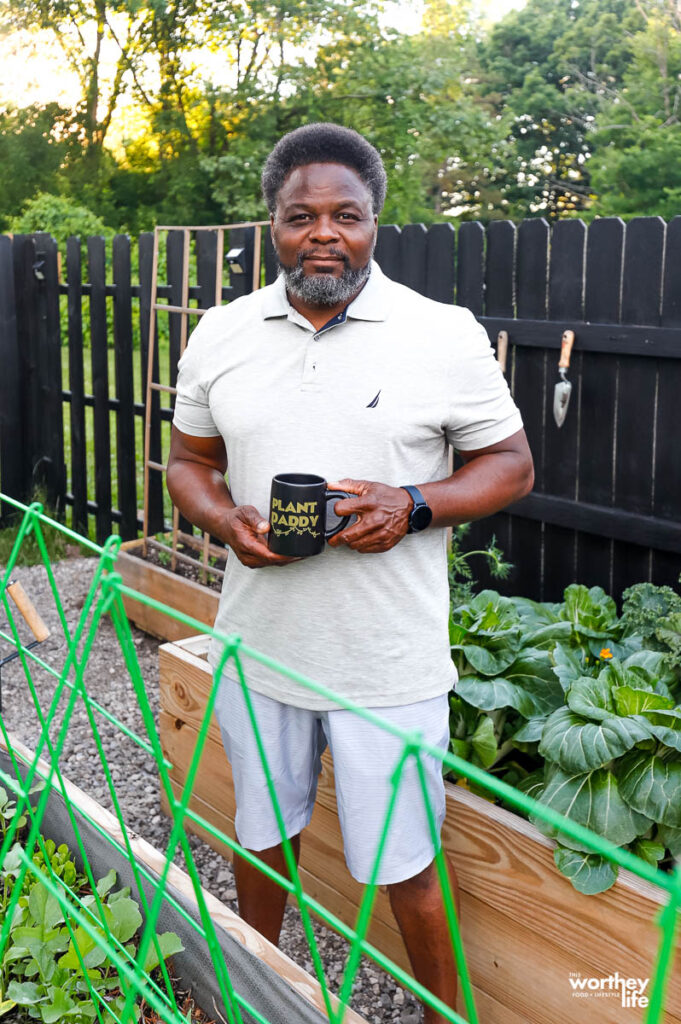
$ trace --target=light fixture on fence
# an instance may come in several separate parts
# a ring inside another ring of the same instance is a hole
[[[229,265],[231,272],[235,274],[244,274],[246,271],[246,252],[245,248],[240,248],[236,247],[230,249],[226,256],[226,260]]]

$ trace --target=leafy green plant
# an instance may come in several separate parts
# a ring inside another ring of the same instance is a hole
[[[506,579],[513,568],[512,564],[506,561],[494,535],[485,549],[463,551],[463,543],[470,530],[470,523],[464,523],[452,529],[452,539],[448,559],[448,573],[451,603],[455,608],[472,599],[474,586],[474,574],[469,560],[475,556],[481,556],[485,561],[493,579]]]
[[[136,957],[137,945],[135,937],[143,921],[138,905],[127,887],[114,891],[116,872],[112,869],[96,883],[96,892],[90,891],[86,875],[79,873],[67,847],[42,838],[32,859],[33,870],[27,872],[13,913],[8,943],[0,967],[0,1017],[12,1010],[23,1019],[33,1019],[49,1024],[68,1019],[73,1024],[88,1024],[98,1015],[95,1001],[99,995],[102,1020],[113,1022],[118,1018],[125,1002],[119,975],[107,952],[107,947],[114,946],[130,958]],[[21,869],[21,844],[17,841],[7,854],[1,870],[0,919],[5,919]],[[158,944],[151,944],[144,963],[145,973],[151,973],[163,959],[184,949],[176,933],[167,932],[156,936]],[[62,905],[45,887],[41,876],[49,876],[60,885],[69,901],[90,918],[91,929],[67,923]],[[16,802],[0,787],[0,827],[5,835],[16,810]],[[17,822],[21,829],[27,823],[23,817]],[[134,1013],[139,1019],[139,1005]]]
[[[629,597],[628,614],[618,619],[615,603],[600,589],[573,584],[566,589],[563,603],[544,604],[484,591],[453,612],[450,628],[452,655],[460,675],[456,691],[450,699],[451,751],[493,773],[557,811],[654,864],[681,853],[681,806],[675,796],[681,783],[681,660],[674,654],[677,641],[681,650],[681,619],[674,591],[645,584]],[[616,867],[536,820],[535,824],[559,841],[554,855],[557,866],[581,892],[595,893],[615,883]]]

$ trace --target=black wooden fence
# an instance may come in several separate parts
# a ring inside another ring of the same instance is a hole
[[[681,570],[681,458],[677,417],[681,404],[681,216],[666,224],[658,218],[595,220],[588,228],[577,219],[550,226],[543,220],[464,224],[456,233],[450,224],[380,228],[376,257],[387,275],[437,300],[468,306],[484,323],[494,344],[500,329],[509,331],[508,380],[522,413],[535,460],[535,492],[507,512],[473,526],[471,540],[476,547],[494,531],[516,570],[500,589],[555,601],[570,581],[599,584],[615,596],[635,581],[676,584]],[[137,536],[142,497],[138,483],[148,340],[153,235],[138,239],[138,284],[131,280],[131,248],[127,236],[115,237],[110,255],[111,279],[107,281],[107,254],[103,238],[88,238],[85,275],[80,242],[71,238],[61,276],[55,243],[46,235],[0,237],[0,486],[4,492],[25,499],[40,482],[51,501],[70,506],[73,525],[85,533],[94,517],[96,537],[103,541],[115,523],[125,539]],[[558,430],[551,415],[560,341],[564,328],[576,331],[571,373],[573,391],[565,425]],[[181,286],[181,234],[170,232],[158,297],[175,303]],[[215,251],[208,236],[198,248],[191,300],[202,306],[203,283],[214,281]],[[151,458],[162,462],[162,423],[173,415],[155,393]],[[163,382],[174,385],[179,344],[179,317],[168,314],[169,369]],[[151,532],[164,528],[162,480],[154,474],[150,498]],[[245,291],[246,277],[234,275],[222,294],[226,300]],[[269,243],[264,252],[265,279],[271,282],[276,271]],[[62,383],[62,345],[68,345],[68,389]],[[249,231],[232,236],[229,244],[251,246]],[[70,463],[65,466],[64,419],[70,432]],[[94,467],[86,460],[86,437],[94,437]],[[109,380],[108,350],[113,346],[115,380]]]

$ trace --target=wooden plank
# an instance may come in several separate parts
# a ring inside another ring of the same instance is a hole
[[[521,413],[535,466],[535,491],[544,491],[544,442],[546,430],[548,392],[546,352],[513,347],[512,392]],[[545,219],[525,220],[518,227],[516,250],[516,300],[518,317],[539,320],[546,318],[549,228]],[[512,546],[506,553],[515,566],[507,585],[516,593],[538,600],[543,599],[543,531],[532,524],[515,518],[511,527]]]
[[[116,416],[118,507],[121,514],[120,533],[124,540],[137,538],[136,442],[135,435],[131,279],[130,238],[126,235],[116,235],[113,241],[113,278],[115,287],[113,317],[116,390],[117,403]]]
[[[67,289],[69,368],[71,459],[71,491],[73,495],[72,527],[75,531],[88,535],[86,434],[85,420],[82,312],[82,278],[81,245],[79,238],[72,236],[67,240]]]
[[[376,246],[374,256],[384,274],[392,280],[401,283],[402,279],[402,253],[400,241],[401,229],[394,225],[381,225],[378,229]]]
[[[578,344],[582,354],[581,402],[580,409],[580,454],[579,500],[594,505],[611,506],[613,501],[614,475],[614,437],[617,396],[618,363],[611,355],[585,351],[583,332],[577,330]],[[588,229],[586,266],[584,315],[587,320],[613,323],[619,320],[621,277],[624,243],[624,222],[618,218],[603,218],[592,222]],[[600,585],[608,592],[612,592],[612,541],[592,534],[579,533],[577,545],[577,578],[587,586]]]
[[[654,491],[652,509],[655,516],[679,521],[679,497],[681,493],[681,461],[679,457],[678,434],[679,398],[681,394],[681,337],[675,362],[659,364],[658,371],[655,440]],[[666,238],[661,321],[664,327],[681,327],[681,217],[676,217],[667,225]],[[674,553],[653,551],[651,580],[656,584],[677,587],[681,573],[681,543]]]
[[[318,982],[202,886],[201,897],[213,923],[223,929],[281,977],[304,999],[324,1013],[325,1005]],[[64,778],[63,780],[69,801],[121,847],[129,842],[134,858],[160,876],[165,875],[168,883],[176,890],[198,911],[197,894],[192,881],[187,874],[174,864],[167,865],[165,855],[130,830],[124,838],[118,819],[94,799]],[[14,737],[9,736],[12,748],[26,764],[31,764],[35,755]],[[353,1010],[347,1009],[343,1018],[353,1024],[366,1024],[363,1018]],[[49,766],[41,758],[38,763],[39,773],[45,776],[49,775]],[[0,747],[7,749],[4,739],[0,735]],[[332,996],[332,1005],[337,1009],[338,1003]]]
[[[427,281],[426,272],[427,233],[424,223],[406,224],[402,230],[400,242],[401,246],[402,283],[423,295],[426,294]]]
[[[619,509],[593,505],[534,492],[509,507],[510,511],[529,519],[567,527],[577,527],[598,537],[598,543],[603,544],[608,537],[621,542],[655,547],[662,551],[678,552],[681,546],[681,523],[623,512]]]
[[[141,234],[139,240],[139,319],[141,374],[142,389],[140,398],[142,403],[146,403],[146,396],[150,327],[154,234],[149,232]],[[149,475],[147,516],[149,533],[157,533],[164,529],[163,503],[163,480],[161,474],[151,471]],[[152,461],[162,462],[160,395],[157,391],[151,392],[150,442],[149,456]],[[154,345],[152,372],[154,381],[159,381],[158,345]],[[155,334],[158,339],[158,319],[155,315],[157,325]]]
[[[485,239],[483,226],[478,222],[465,222],[459,229],[457,242],[458,254],[456,273],[456,303],[469,309],[478,317],[483,313],[484,297],[484,249]]]
[[[547,362],[548,378],[545,449],[544,490],[560,498],[577,499],[578,491],[582,359],[577,338],[573,352],[568,378],[573,386],[565,421],[559,429],[552,413],[555,386],[560,380],[556,363]],[[551,238],[549,284],[549,318],[556,319],[583,318],[584,299],[583,292],[586,234],[586,226],[580,219],[561,221],[554,225]],[[561,601],[565,588],[576,580],[576,558],[577,536],[575,530],[549,524],[544,528],[545,572],[544,600]]]
[[[267,285],[272,284],[276,280],[278,271],[278,262],[272,239],[270,230],[264,230],[264,251],[265,283]]]
[[[112,503],[109,404],[108,356],[105,241],[103,237],[91,236],[87,241],[90,288],[91,357],[94,406],[94,439],[96,522],[96,540],[102,545],[111,532],[111,511]]]
[[[580,318],[542,320],[529,317],[496,316],[486,315],[478,317],[487,330],[491,341],[495,342],[498,330],[507,330],[511,345],[525,348],[556,349],[556,360],[560,349],[560,340],[564,330],[571,329],[580,337],[580,352],[600,353],[610,355],[630,355],[641,356],[647,359],[676,359],[681,341],[681,332],[678,328],[629,325],[612,323],[609,316],[603,317],[603,323],[585,321]],[[592,223],[590,230],[603,223],[610,223],[609,219],[599,220]]]
[[[650,515],[652,510],[653,471],[655,447],[655,407],[658,372],[654,361],[622,356],[619,361],[618,395],[616,433],[614,504],[641,515]],[[661,217],[633,218],[626,226],[622,294],[622,321],[635,324],[659,324],[665,225]],[[647,547],[615,542],[613,549],[613,587],[615,596],[632,584],[649,579],[651,554]]]
[[[120,574],[125,585],[211,626],[214,622],[219,600],[218,592],[128,553],[131,547],[141,547],[143,541],[132,541],[122,546],[116,561],[116,569]],[[123,601],[127,616],[141,629],[164,640],[174,640],[195,634],[196,630],[131,598],[124,597]]]
[[[452,223],[440,223],[429,226],[427,234],[426,243],[426,277],[425,294],[430,298],[442,303],[453,304],[455,292],[455,261],[456,233]]]
[[[7,495],[22,501],[26,496],[24,484],[26,455],[24,449],[23,422],[24,412],[21,401],[22,388],[20,383],[21,363],[18,340],[12,245],[12,238],[0,235],[0,364],[4,368],[0,380],[0,490]],[[2,516],[13,515],[14,511],[11,506],[4,504],[0,510]]]

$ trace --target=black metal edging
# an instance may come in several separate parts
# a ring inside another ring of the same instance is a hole
[[[532,520],[543,522],[659,550],[677,553],[681,552],[681,524],[657,518],[534,492],[506,509],[509,514]]]
[[[492,342],[496,342],[497,333],[502,330],[507,331],[509,344],[533,348],[560,349],[562,335],[565,330],[573,330],[576,338],[574,352],[585,351],[620,355],[643,356],[681,359],[681,328],[592,323],[573,321],[518,319],[480,316],[479,320],[486,328]]]

